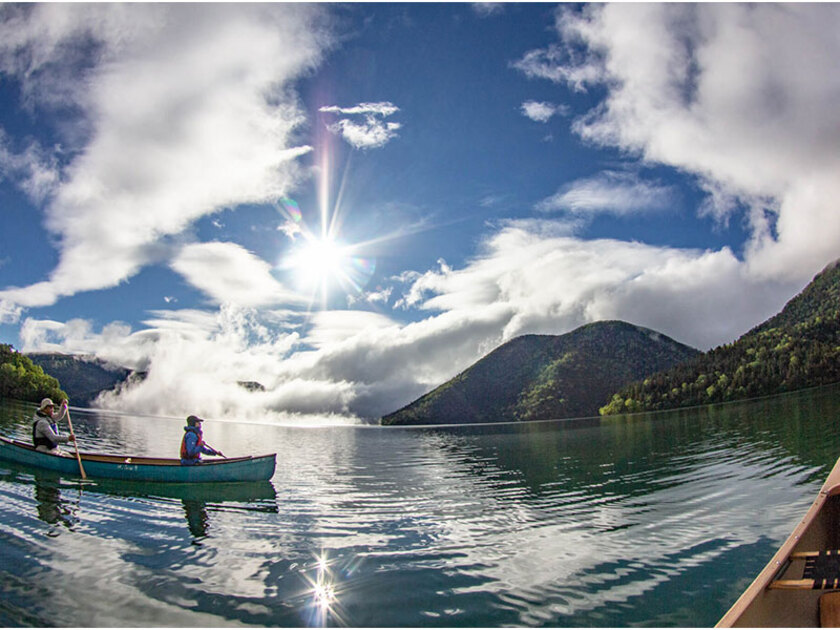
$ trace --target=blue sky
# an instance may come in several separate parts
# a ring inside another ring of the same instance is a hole
[[[776,312],[828,263],[840,256],[837,99],[840,10],[835,5],[709,4],[362,4],[2,5],[0,15],[0,340],[26,352],[49,350],[91,355],[150,373],[142,384],[98,401],[101,406],[134,412],[299,422],[349,422],[390,412],[451,377],[500,344],[523,333],[562,334],[591,321],[623,318],[704,350],[731,341]],[[247,392],[236,381],[259,381],[265,392]]]

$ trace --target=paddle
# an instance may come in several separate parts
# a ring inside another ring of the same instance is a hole
[[[80,456],[77,438],[74,442],[75,448],[75,453],[76,457],[79,467],[81,475],[83,480],[86,480],[87,478]],[[69,429],[71,434],[75,434],[73,428],[72,421],[70,415],[69,408],[67,408],[67,417]]]
[[[214,450],[216,455],[224,458],[225,459],[229,459],[223,453],[214,447],[211,446],[205,443],[205,445]]]

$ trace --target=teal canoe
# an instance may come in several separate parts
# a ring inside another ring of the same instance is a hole
[[[111,455],[80,452],[85,472],[89,478],[157,482],[180,483],[263,481],[268,480],[275,474],[276,454],[207,460],[195,465],[182,466],[179,459],[173,459],[118,455]],[[56,455],[36,451],[32,445],[19,441],[0,437],[0,460],[57,472],[63,475],[81,477],[76,455]]]

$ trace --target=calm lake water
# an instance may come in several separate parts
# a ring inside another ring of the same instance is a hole
[[[278,467],[270,483],[228,485],[217,490],[79,481],[0,463],[0,626],[482,626],[710,626],[716,623],[796,524],[840,452],[840,388],[830,387],[771,399],[658,414],[599,420],[453,428],[283,427],[207,421],[206,440],[231,455],[277,451]],[[74,427],[85,450],[175,456],[184,424],[179,420],[73,412]],[[33,405],[0,401],[0,434],[28,437]]]

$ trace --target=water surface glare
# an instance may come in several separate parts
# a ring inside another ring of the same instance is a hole
[[[207,421],[205,438],[228,455],[277,452],[277,470],[271,482],[194,487],[73,480],[0,462],[0,626],[448,626],[713,626],[785,538],[814,497],[839,452],[840,387],[830,387],[765,400],[632,417],[497,426],[396,429],[368,427],[298,428]],[[74,412],[73,421],[84,450],[175,457],[184,423],[173,420]],[[28,440],[33,405],[0,401],[0,433]]]

